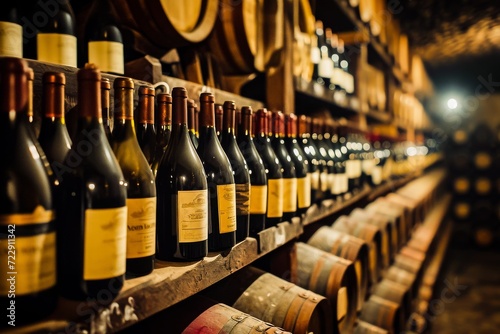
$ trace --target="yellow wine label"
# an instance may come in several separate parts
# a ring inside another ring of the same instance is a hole
[[[326,192],[329,188],[328,172],[327,171],[323,171],[320,175],[320,189],[322,192]]]
[[[456,204],[455,203],[454,209],[455,215],[460,218],[465,218],[469,216],[470,211],[470,207],[468,203],[464,202],[460,202]]]
[[[208,193],[206,189],[200,190],[179,191],[177,197],[177,228],[178,238],[180,243],[207,241],[208,235]]]
[[[457,193],[462,193],[460,194],[466,193],[469,189],[470,185],[468,179],[464,177],[459,177],[455,179],[454,184],[454,188]]]
[[[475,183],[476,192],[479,194],[483,195],[488,194],[491,190],[491,183],[489,179],[487,178],[479,178]]]
[[[237,215],[248,215],[250,212],[250,184],[246,183],[247,184],[237,184],[235,185],[236,193],[236,211]]]
[[[102,41],[93,41],[88,43],[88,55],[89,63],[93,63],[97,65],[100,70],[104,72],[111,72],[119,74],[124,74],[124,59],[123,44],[118,42]]]
[[[227,184],[223,185],[217,185],[217,194],[219,221],[219,233],[225,233],[234,232],[236,229],[236,199],[235,184]]]
[[[337,321],[341,321],[345,316],[347,314],[348,304],[348,293],[347,288],[344,286],[338,290],[337,295]]]
[[[319,190],[319,185],[320,173],[321,172],[317,171],[313,173],[309,173],[311,180],[311,188],[314,190]]]
[[[267,205],[267,185],[251,185],[250,196],[250,214],[265,214]]]
[[[335,189],[334,188],[335,186],[336,174],[332,173],[329,173],[328,176],[328,187],[330,192],[334,194]]]
[[[148,198],[128,198],[126,204],[127,202],[127,242],[126,255],[127,259],[132,258],[138,258],[153,255],[155,251],[156,213],[156,197],[150,197]]]
[[[475,154],[474,161],[475,166],[479,169],[486,169],[490,167],[491,166],[492,160],[490,154],[489,154],[485,152],[479,152]]]
[[[83,276],[85,280],[95,280],[112,278],[120,275],[125,274],[127,235],[127,206],[122,207],[105,209],[86,209],[85,214],[84,237],[84,261]]]
[[[0,226],[5,226],[10,224],[19,225],[44,224],[53,221],[55,218],[55,212],[51,210],[46,210],[40,205],[34,209],[32,213],[28,214],[16,214],[0,215]]]
[[[297,209],[297,187],[298,187],[296,178],[283,178],[283,212],[295,212]]]
[[[4,22],[0,22],[0,56],[10,57],[14,57],[23,58],[23,47],[22,30],[22,26],[16,23],[8,22],[2,21]]]
[[[45,290],[56,285],[56,232],[49,233],[30,236],[20,236],[13,238],[0,239],[0,268],[0,296],[8,296],[9,294],[20,295],[24,295]]]
[[[382,183],[383,177],[383,171],[381,166],[374,166],[372,170],[371,177],[372,182],[374,185],[378,185]]]
[[[68,66],[77,67],[77,38],[71,35],[54,33],[37,33],[37,56],[38,60]]]
[[[281,178],[279,179],[268,179],[268,194],[267,213],[267,217],[271,218],[282,217],[283,215],[283,179]]]
[[[367,175],[371,175],[374,167],[375,165],[375,159],[367,159],[362,161],[362,172],[366,174]]]
[[[361,176],[362,169],[360,160],[356,159],[357,160],[347,160],[346,163],[346,172],[349,179],[353,179],[357,178]]]
[[[300,178],[297,179],[298,205],[299,208],[308,208],[311,204],[311,181],[310,174],[307,174],[306,177]]]

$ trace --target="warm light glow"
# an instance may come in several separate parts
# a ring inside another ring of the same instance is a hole
[[[456,99],[452,98],[450,98],[449,100],[448,98],[447,104],[448,108],[452,110],[456,109],[458,106],[458,101]]]

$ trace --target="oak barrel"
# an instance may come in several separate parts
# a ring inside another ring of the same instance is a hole
[[[352,333],[357,310],[356,307],[358,295],[356,280],[356,273],[354,267],[353,262],[337,256],[302,242],[298,242],[294,245],[297,257],[297,267],[292,269],[292,282],[304,288],[308,289],[326,297],[330,301],[333,311],[334,329],[334,333]]]
[[[407,287],[409,291],[411,300],[415,300],[418,294],[419,288],[417,284],[416,278],[416,274],[402,268],[395,266],[391,266],[387,271],[384,278],[398,283]]]
[[[364,321],[358,320],[357,322],[354,330],[354,334],[386,334],[389,332],[388,331],[384,329]]]
[[[364,305],[359,318],[361,320],[367,322],[384,329],[393,334],[400,333],[405,329],[405,321],[402,315],[400,305],[396,303],[375,295],[371,295]]]
[[[394,302],[400,305],[401,312],[401,316],[406,320],[410,317],[411,312],[413,311],[411,291],[408,287],[402,284],[393,281],[386,278],[384,278],[376,285],[372,291],[372,294]]]
[[[219,303],[209,308],[193,320],[182,332],[182,334],[198,334],[200,333],[209,334],[232,333],[237,334],[260,333],[292,333],[290,332],[286,332],[281,328],[263,321],[232,307],[222,303]]]
[[[398,235],[399,247],[401,247],[407,242],[408,238],[408,230],[407,226],[408,222],[405,212],[404,208],[397,205],[392,205],[388,201],[381,198],[377,198],[377,199],[369,204],[365,208],[366,210],[380,213],[390,217],[396,220],[396,224],[398,227]]]
[[[369,251],[367,243],[363,240],[343,232],[337,231],[327,226],[322,226],[308,239],[307,244],[340,257],[353,261],[356,275],[358,291],[357,310],[360,311],[365,299],[367,295],[369,280]]]
[[[382,244],[382,234],[379,227],[372,225],[360,222],[345,215],[342,215],[336,219],[334,223],[331,226],[332,229],[342,232],[347,233],[364,240],[369,247],[370,283],[375,284],[382,276],[382,269],[383,271],[382,262],[383,253]]]
[[[423,218],[418,201],[402,195],[397,193],[390,193],[385,196],[391,202],[399,204],[403,206],[408,210],[408,214],[412,222],[412,227],[422,222]]]
[[[256,268],[248,268],[260,276],[252,282],[233,304],[233,307],[251,315],[266,322],[272,323],[294,333],[322,333],[329,334],[333,332],[332,308],[329,302],[325,297],[271,274]]]

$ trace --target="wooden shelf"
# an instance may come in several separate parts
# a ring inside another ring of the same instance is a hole
[[[369,122],[372,123],[385,124],[389,124],[392,120],[392,115],[388,112],[390,111],[369,110],[366,114],[366,116]]]

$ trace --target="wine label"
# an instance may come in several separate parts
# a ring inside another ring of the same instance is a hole
[[[178,191],[177,200],[177,228],[178,238],[180,243],[197,242],[203,241],[208,239],[208,193],[206,189],[202,190]]]
[[[477,193],[483,195],[488,194],[491,190],[491,183],[489,179],[487,178],[479,178],[475,183],[475,188]]]
[[[341,181],[342,187],[342,193],[345,193],[349,191],[349,181],[348,177],[346,173],[342,173],[344,174],[340,174]]]
[[[477,152],[479,153],[475,154],[474,161],[475,166],[479,169],[486,169],[490,167],[492,162],[491,157],[488,153],[484,152]]]
[[[268,191],[267,189],[267,185],[251,185],[250,196],[250,214],[265,214],[267,205],[267,195]]]
[[[250,212],[250,184],[246,183],[247,184],[237,184],[235,185],[236,193],[236,214],[239,215],[248,215]],[[265,214],[265,210],[264,208],[264,212]]]
[[[330,79],[331,83],[332,83],[341,87],[343,87],[343,82],[344,74],[345,72],[340,68],[337,67],[333,68],[331,77]]]
[[[322,192],[326,192],[329,188],[329,179],[327,171],[325,171],[320,174],[320,189]]]
[[[38,60],[68,66],[77,67],[77,38],[71,35],[54,33],[37,33],[37,56]]]
[[[367,175],[371,175],[376,162],[375,163],[375,159],[367,159],[362,161],[362,172]]]
[[[55,212],[51,210],[46,210],[40,205],[34,209],[32,213],[28,214],[16,214],[0,215],[0,226],[6,226],[11,224],[18,225],[47,224],[55,219]]]
[[[303,178],[297,178],[298,206],[300,208],[308,208],[311,204],[311,181],[310,174],[307,174],[307,176]]]
[[[327,58],[322,57],[319,63],[318,68],[318,75],[323,78],[329,78],[332,76],[333,68],[333,62],[330,57],[325,57]]]
[[[127,202],[127,242],[126,255],[127,259],[132,258],[138,258],[153,255],[155,251],[156,213],[156,197],[150,197],[148,198],[128,198],[126,204]]]
[[[311,49],[311,53],[310,58],[311,56],[311,62],[314,64],[319,64],[319,63],[321,59],[321,53],[319,47],[312,47]]]
[[[454,188],[457,193],[466,193],[469,189],[470,185],[468,179],[464,177],[459,177],[455,179],[454,184]]]
[[[283,215],[283,179],[268,179],[268,194],[267,217],[271,218],[282,217]]]
[[[311,186],[312,190],[319,190],[319,185],[320,173],[321,172],[317,171],[313,173],[309,173],[311,180]]]
[[[45,290],[56,285],[56,232],[30,236],[18,236],[13,239],[0,239],[0,265],[3,269],[0,273],[0,296],[6,296],[13,292],[17,295],[24,295]],[[15,285],[15,289],[11,289],[11,285]]]
[[[372,182],[374,185],[378,185],[382,183],[383,173],[382,167],[380,166],[374,166],[372,170],[371,177]]]
[[[330,192],[333,193],[334,193],[335,189],[334,190],[335,184],[336,174],[332,173],[329,173],[328,176],[328,187]]]
[[[348,94],[350,94],[354,93],[355,84],[354,83],[354,76],[350,73],[346,73],[344,74],[345,78],[345,89]]]
[[[296,178],[283,178],[283,212],[295,212],[297,209],[297,191],[298,187]]]
[[[126,261],[127,231],[127,206],[122,207],[105,209],[86,209],[85,214],[84,237],[84,257],[83,278],[86,280],[95,280],[112,278],[121,275],[125,273]]]
[[[219,233],[225,233],[234,232],[236,229],[236,197],[235,184],[227,184],[223,185],[217,185],[217,192],[219,227]]]
[[[347,160],[346,163],[346,172],[349,179],[355,179],[361,176],[362,171],[361,162],[360,160],[356,159],[354,160]]]
[[[15,23],[2,21],[0,24],[0,56],[10,57],[14,57],[23,58],[23,47],[22,30],[22,26]]]
[[[111,72],[119,74],[124,74],[124,59],[123,44],[118,42],[102,41],[90,41],[88,45],[89,54],[88,55],[89,63],[93,63],[97,65],[100,70],[104,72]]]
[[[343,319],[347,313],[348,305],[348,293],[347,288],[344,286],[338,290],[337,295],[337,321],[339,321]]]

